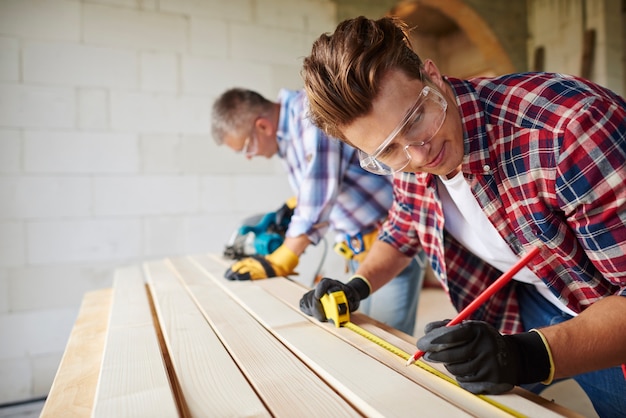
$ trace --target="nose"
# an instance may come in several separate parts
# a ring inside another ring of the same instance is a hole
[[[430,143],[421,142],[417,142],[405,146],[405,152],[409,158],[411,160],[418,165],[423,165],[429,153],[430,147]]]

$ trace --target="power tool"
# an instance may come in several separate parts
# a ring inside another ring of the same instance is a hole
[[[283,243],[287,229],[295,208],[296,202],[296,198],[292,197],[276,211],[263,214],[257,214],[245,219],[242,226],[237,229],[233,234],[223,253],[224,257],[231,259],[237,260],[254,255],[259,255],[264,256],[272,253]]]

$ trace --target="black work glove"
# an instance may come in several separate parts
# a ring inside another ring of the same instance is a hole
[[[428,361],[444,363],[447,370],[455,376],[461,387],[475,394],[499,394],[509,391],[516,385],[543,381],[550,375],[551,365],[548,350],[538,332],[528,332],[512,335],[501,335],[493,326],[481,321],[468,321],[449,327],[444,327],[449,321],[430,322],[425,328],[425,335],[417,341],[417,347],[426,353],[423,358]]]
[[[313,317],[322,322],[326,322],[327,318],[320,299],[325,295],[338,291],[343,291],[347,299],[349,312],[357,311],[361,300],[367,298],[370,293],[370,287],[366,279],[360,276],[354,276],[346,283],[328,278],[323,278],[314,289],[304,294],[300,300],[299,306],[301,311],[306,314]]]

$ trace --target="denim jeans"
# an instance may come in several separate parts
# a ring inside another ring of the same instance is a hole
[[[623,373],[620,366],[579,375],[573,377],[588,396],[594,408],[600,417],[626,417],[626,378]],[[532,285],[517,283],[517,292],[522,320],[526,330],[538,328],[563,322],[573,317],[563,312],[540,295]],[[548,386],[540,383],[529,385],[523,385],[523,387],[535,393],[539,393]],[[595,338],[593,335],[588,338]]]
[[[397,276],[377,291],[361,302],[358,311],[401,331],[412,336],[415,326],[418,301],[424,278],[426,258],[422,251],[414,257],[406,268]],[[350,261],[350,268],[354,272],[358,266],[358,262]]]

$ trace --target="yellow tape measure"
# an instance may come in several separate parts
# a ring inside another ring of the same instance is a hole
[[[328,320],[333,322],[336,327],[344,327],[360,335],[405,360],[408,360],[412,355],[355,324],[349,321],[349,309],[346,297],[343,290],[324,295],[321,299],[322,304]],[[457,381],[429,365],[422,360],[418,360],[413,364],[446,381],[457,386],[460,386]],[[516,417],[523,418],[527,416],[484,395],[475,395],[486,402]]]

